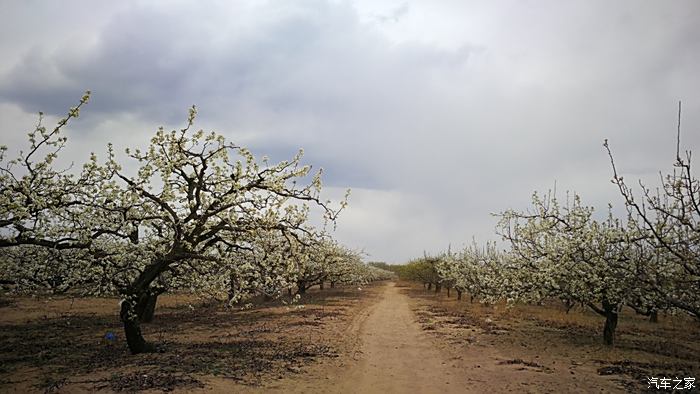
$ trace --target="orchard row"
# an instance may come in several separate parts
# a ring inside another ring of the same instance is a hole
[[[586,307],[605,318],[603,337],[605,344],[613,345],[620,312],[625,306],[655,321],[659,312],[687,314],[700,321],[700,182],[692,175],[690,151],[682,158],[678,151],[674,170],[661,178],[661,186],[651,189],[640,182],[639,190],[632,190],[617,171],[607,140],[604,145],[609,155],[613,172],[612,182],[617,186],[627,209],[623,218],[615,217],[610,206],[606,215],[596,216],[592,207],[583,204],[578,194],[568,195],[563,203],[552,194],[533,194],[531,208],[525,212],[508,210],[497,215],[500,219],[496,229],[507,247],[499,249],[495,243],[481,246],[474,244],[457,253],[447,252],[437,256],[417,259],[400,268],[399,275],[422,282],[428,287],[455,289],[459,298],[466,292],[471,298],[490,303],[499,301],[536,303],[551,299],[559,299],[568,310],[575,306]]]

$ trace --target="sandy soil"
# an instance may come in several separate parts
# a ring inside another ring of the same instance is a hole
[[[627,316],[620,322],[618,346],[611,349],[599,344],[600,319],[582,311],[566,314],[555,307],[523,306],[511,309],[500,306],[486,306],[428,292],[414,284],[383,283],[359,289],[354,287],[310,292],[302,305],[291,307],[268,302],[248,310],[235,312],[205,305],[192,306],[193,300],[183,295],[163,299],[154,324],[143,327],[147,337],[163,345],[163,353],[133,356],[126,353],[124,344],[104,345],[99,338],[107,330],[119,330],[113,300],[49,300],[15,299],[0,308],[0,392],[111,392],[118,391],[228,393],[481,393],[640,392],[646,388],[645,376],[695,376],[700,374],[700,334],[697,323],[665,316],[656,324]]]
[[[431,393],[441,393],[464,392],[467,385],[467,376],[449,365],[449,356],[435,348],[432,342],[421,329],[409,307],[408,298],[392,283],[386,287],[378,304],[374,306],[360,328],[363,357],[333,387],[339,392],[374,393],[406,393],[410,392]]]
[[[159,303],[154,322],[142,326],[146,339],[154,343],[162,351],[134,356],[128,354],[117,315],[117,301],[112,299],[90,299],[5,297],[0,304],[0,392],[24,393],[29,392],[83,393],[90,392],[160,392],[165,391],[248,392],[304,375],[310,365],[338,368],[360,348],[353,326],[359,313],[375,303],[383,284],[358,287],[349,286],[323,290],[311,289],[298,305],[284,305],[281,301],[265,302],[259,299],[251,309],[227,309],[218,304],[207,304],[185,295],[165,296]],[[117,334],[116,343],[107,343],[103,338],[108,331]]]
[[[467,300],[457,300],[454,293],[449,299],[444,292],[436,294],[414,284],[402,284],[402,292],[411,298],[411,307],[423,329],[443,352],[452,354],[458,361],[454,364],[468,376],[470,387],[486,389],[492,392],[640,392],[647,391],[649,377],[700,377],[700,324],[684,316],[661,316],[658,323],[652,323],[628,310],[623,311],[617,331],[616,345],[612,348],[602,344],[602,318],[586,309],[567,312],[557,303],[543,306],[521,305],[510,308],[503,305],[485,305]],[[700,392],[696,387],[692,392]]]
[[[259,392],[274,390],[280,392],[305,393],[313,392],[338,393],[461,393],[468,392],[468,377],[450,364],[450,356],[436,349],[432,339],[425,334],[416,320],[409,306],[409,299],[392,282],[384,287],[375,304],[357,315],[351,329],[360,340],[359,353],[342,368],[327,365],[310,369],[308,374],[299,379],[282,382],[277,385],[266,387]]]
[[[602,345],[599,331],[601,323],[597,316],[578,311],[568,314],[555,307],[522,306],[510,309],[503,306],[486,306],[428,292],[416,285],[390,283],[385,286],[376,304],[357,314],[351,327],[359,341],[359,349],[354,358],[341,365],[314,365],[301,377],[281,380],[278,384],[251,390],[255,392],[406,393],[506,393],[511,392],[534,393],[608,393],[643,392],[647,387],[646,376],[684,376],[697,377],[700,370],[698,355],[700,333],[696,322],[680,318],[665,317],[661,323],[650,323],[639,317],[624,316],[619,328],[617,346],[612,349]],[[215,390],[226,391],[226,385],[214,385]]]

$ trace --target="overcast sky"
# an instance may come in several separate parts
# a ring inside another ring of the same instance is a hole
[[[305,162],[325,169],[326,196],[336,199],[351,187],[350,205],[339,220],[336,237],[346,245],[367,251],[369,259],[398,262],[472,241],[496,239],[494,212],[527,207],[533,190],[545,191],[556,184],[558,191],[576,190],[586,203],[604,210],[607,202],[623,205],[610,180],[611,170],[602,143],[608,137],[625,179],[653,179],[659,170],[670,170],[675,154],[677,102],[683,100],[683,147],[698,151],[700,139],[700,1],[446,1],[287,1],[0,1],[0,143],[18,148],[35,122],[37,111],[61,115],[88,89],[94,92],[90,103],[69,130],[70,144],[65,155],[79,163],[93,150],[103,157],[107,141],[120,147],[144,145],[158,126],[181,127],[191,104],[199,106],[198,127],[216,131],[275,160],[289,159],[300,147],[306,151]]]

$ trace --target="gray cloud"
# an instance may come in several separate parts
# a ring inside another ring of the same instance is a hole
[[[495,220],[488,214],[512,207],[526,207],[532,190],[571,189],[581,192],[585,200],[604,209],[606,201],[621,203],[609,181],[610,167],[601,143],[609,137],[620,166],[631,177],[649,178],[673,159],[676,101],[684,99],[684,146],[695,149],[700,141],[692,130],[700,123],[700,81],[696,71],[700,65],[700,6],[692,1],[663,4],[652,2],[470,2],[372,1],[344,2],[313,0],[277,3],[218,2],[190,3],[126,2],[102,9],[82,2],[34,13],[33,5],[13,6],[4,14],[16,21],[0,29],[4,37],[25,34],[26,43],[0,39],[0,49],[12,54],[0,68],[0,99],[5,107],[61,114],[86,88],[94,91],[93,100],[71,133],[77,147],[99,151],[109,139],[125,144],[142,143],[156,126],[179,127],[190,104],[198,104],[202,128],[215,129],[273,159],[288,158],[303,146],[308,162],[325,168],[331,195],[349,187],[357,189],[337,237],[380,258],[394,261],[470,240],[473,234],[481,239],[492,237]],[[20,22],[34,16],[37,28],[29,30]],[[15,127],[17,121],[2,120],[2,128]],[[64,17],[75,23],[57,24]]]

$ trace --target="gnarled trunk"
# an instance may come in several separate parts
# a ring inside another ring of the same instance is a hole
[[[615,336],[615,331],[617,326],[618,320],[618,314],[615,310],[614,312],[606,312],[606,319],[604,329],[604,344],[611,346],[614,344]]]
[[[457,291],[457,299],[460,300],[462,299],[462,291],[458,290]]]
[[[141,320],[146,313],[149,300],[151,294],[157,294],[157,292],[151,288],[151,285],[168,266],[172,262],[177,260],[177,254],[171,254],[150,263],[123,293],[125,298],[121,303],[120,314],[120,318],[124,325],[125,334],[130,353],[135,354],[152,351],[153,347],[146,342],[142,334],[140,327]],[[157,295],[152,301],[151,307],[155,308]]]
[[[142,298],[137,305],[137,313],[141,323],[151,323],[154,317],[154,313],[157,305],[158,293],[154,292],[150,292]]]
[[[121,305],[120,316],[124,326],[124,330],[127,344],[131,354],[137,354],[147,352],[152,349],[146,342],[141,331],[139,317],[136,310],[136,306],[131,304],[132,301],[127,299],[123,301]]]
[[[618,322],[618,310],[617,305],[611,303],[604,299],[602,302],[603,309],[601,314],[606,318],[604,328],[603,334],[604,344],[610,346],[614,345],[615,337],[615,333]]]

